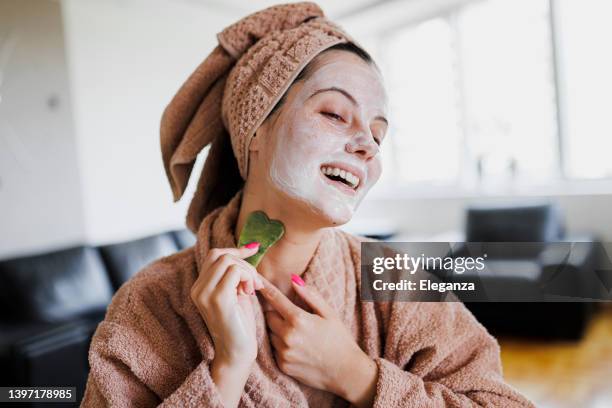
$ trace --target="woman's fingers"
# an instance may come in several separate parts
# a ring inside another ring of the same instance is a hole
[[[292,302],[275,286],[262,276],[260,274],[260,277],[265,287],[259,291],[275,310],[286,320],[291,320],[302,315],[305,311],[297,306]]]
[[[270,333],[269,338],[270,338],[270,342],[277,353],[282,352],[287,347],[281,338],[277,335],[273,333]]]
[[[234,265],[229,266],[223,277],[217,286],[220,295],[224,296],[229,295],[235,294],[238,285],[242,282],[246,285],[245,290],[249,293],[253,293],[254,289],[252,285],[252,279],[250,273],[249,273],[240,267],[234,264]]]
[[[203,265],[203,269],[206,270],[220,258],[224,255],[231,255],[241,259],[247,258],[257,253],[259,249],[259,244],[255,245],[252,243],[246,245],[239,248],[214,248],[210,249],[205,258]]]
[[[298,279],[292,279],[293,287],[296,292],[310,307],[312,311],[319,315],[323,317],[331,317],[334,313],[334,311],[316,290],[305,285],[304,281],[298,277]]]
[[[241,265],[246,269],[250,271],[253,275],[255,287],[258,290],[263,288],[264,287],[263,282],[261,276],[258,272],[255,267],[243,259],[237,258],[235,258],[236,262]]]
[[[267,326],[269,327],[271,331],[277,335],[282,336],[286,328],[286,323],[282,317],[278,312],[274,311],[269,311],[265,313]]]
[[[224,275],[225,272],[230,266],[235,265],[250,275],[253,282],[253,289],[257,288],[257,289],[261,288],[263,284],[259,275],[254,267],[236,256],[229,254],[223,254],[214,262],[205,276],[201,276],[202,284],[205,287],[214,288],[220,281]]]
[[[218,248],[219,251],[221,251],[221,255],[224,254],[230,254],[242,259],[247,258],[257,253],[259,249],[259,243],[251,243],[238,248]],[[210,250],[215,252],[215,249]]]
[[[210,267],[205,275],[200,277],[203,282],[203,286],[212,289],[217,286],[224,276],[229,268],[231,266],[236,264],[234,257],[229,254],[224,254],[219,257],[216,260]]]

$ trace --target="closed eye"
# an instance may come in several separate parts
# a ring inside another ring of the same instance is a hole
[[[342,116],[332,112],[327,112],[323,111],[325,112],[321,112],[321,114],[329,118],[334,120],[343,121],[343,120]]]

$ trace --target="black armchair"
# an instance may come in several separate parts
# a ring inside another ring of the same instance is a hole
[[[77,386],[77,402],[82,398],[89,370],[87,355],[91,338],[98,324],[104,317],[107,306],[116,290],[135,273],[150,262],[195,244],[195,237],[187,230],[164,233],[132,241],[98,247],[82,246],[35,255],[0,261],[0,367],[0,386]]]
[[[483,293],[456,293],[479,321],[492,333],[524,336],[575,339],[580,338],[595,306],[592,302],[567,302],[563,295],[569,293],[594,294],[596,284],[592,273],[596,259],[596,239],[592,236],[570,236],[566,235],[559,208],[550,202],[517,205],[477,206],[468,208],[466,214],[466,242],[479,242],[486,248],[488,270],[451,276],[454,282],[473,282],[477,287],[486,287],[490,298],[507,299],[507,302],[480,302]],[[568,251],[559,251],[562,242],[580,242],[572,251],[570,258],[565,257]],[[469,255],[467,245],[463,244],[451,251],[450,256],[459,257]],[[561,281],[552,280],[560,265],[564,265],[565,278]],[[500,244],[485,244],[501,242],[526,243],[512,246],[512,251]],[[452,279],[450,274],[432,270],[444,280]],[[544,298],[541,288],[548,284]]]

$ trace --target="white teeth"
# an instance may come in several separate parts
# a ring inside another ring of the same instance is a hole
[[[323,167],[322,172],[326,175],[331,175],[340,177],[349,182],[349,183],[354,189],[359,185],[360,179],[355,175],[347,171],[340,169],[336,167]]]

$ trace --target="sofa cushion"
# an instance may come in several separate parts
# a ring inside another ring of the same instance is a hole
[[[179,249],[184,249],[192,246],[196,243],[196,239],[194,234],[190,230],[186,229],[178,230],[171,232],[176,242]]]
[[[112,287],[98,251],[90,247],[82,246],[38,255],[0,261],[0,317],[3,321],[56,322],[64,321],[77,316],[105,309],[112,296]]]
[[[105,264],[108,270],[111,281],[116,290],[124,283],[145,266],[158,259],[173,254],[179,250],[174,239],[170,233],[164,233],[148,237],[131,241],[103,246],[99,247]]]
[[[563,234],[563,226],[557,206],[550,203],[542,203],[540,204],[481,206],[474,206],[467,209],[466,226],[466,241],[471,242],[547,242],[561,239]]]

